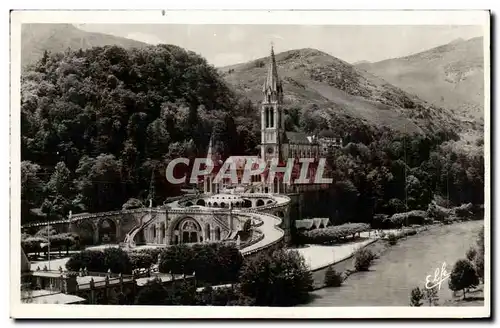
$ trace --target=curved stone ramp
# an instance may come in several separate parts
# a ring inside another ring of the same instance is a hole
[[[125,238],[125,244],[129,246],[130,247],[135,247],[136,243],[135,242],[135,238],[138,232],[142,230],[146,224],[152,220],[155,217],[150,210],[145,215],[141,217],[140,221],[141,222],[137,225],[128,233],[127,234]]]
[[[265,213],[254,212],[249,215],[253,216],[255,218],[260,219],[263,223],[258,229],[265,237],[259,241],[244,248],[240,250],[243,256],[247,255],[252,254],[267,248],[281,241],[284,237],[284,232],[279,226],[282,221],[279,217]],[[249,213],[245,211],[241,211],[241,214],[249,214]]]
[[[271,204],[265,204],[256,208],[233,209],[233,213],[251,217],[261,222],[256,229],[265,236],[255,243],[243,248],[240,250],[243,255],[249,255],[268,248],[281,241],[284,237],[284,232],[279,226],[283,220],[279,217],[262,211],[275,209],[286,206],[291,201],[289,197],[282,195],[251,193],[244,193],[240,196],[251,198],[259,197],[266,198],[271,198],[276,201]],[[151,212],[147,212],[141,219],[142,224],[133,228],[127,235],[126,240],[126,244],[131,247],[135,247],[135,237],[154,217]],[[204,211],[203,209],[192,209],[180,206],[178,199],[168,205],[173,211],[182,211],[186,213]],[[205,211],[210,212],[208,208]]]
[[[268,213],[260,212],[256,209],[245,209],[236,211],[234,213],[249,214],[258,219],[263,223],[259,226],[258,230],[263,233],[264,237],[263,239],[240,250],[243,255],[247,255],[252,254],[270,247],[281,241],[284,237],[284,231],[279,226],[283,220],[279,217]],[[275,204],[264,205],[258,208],[259,210],[277,208],[288,205],[290,198],[283,195],[272,195],[271,197],[276,200]],[[252,194],[253,195],[258,197],[258,195]]]

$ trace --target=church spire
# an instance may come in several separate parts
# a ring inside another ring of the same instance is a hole
[[[268,73],[263,88],[264,97],[266,102],[275,101],[281,102],[282,98],[282,88],[281,81],[278,76],[277,67],[274,52],[273,46],[271,44],[271,52],[269,65],[268,69]]]
[[[212,131],[209,142],[208,147],[207,155],[206,157],[208,160],[208,158],[212,159],[213,153],[213,144],[214,132]]]

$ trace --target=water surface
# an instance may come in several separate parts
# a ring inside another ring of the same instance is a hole
[[[355,273],[348,278],[340,288],[325,288],[313,292],[313,300],[305,306],[409,306],[409,294],[413,288],[417,286],[424,287],[426,275],[433,275],[436,268],[441,268],[444,261],[447,265],[446,269],[450,273],[455,262],[459,259],[465,258],[465,253],[470,247],[475,245],[478,230],[482,227],[483,221],[471,221],[462,223],[433,227],[419,234],[399,241],[397,245],[389,247],[374,264],[369,272]],[[439,296],[441,301],[451,299],[452,293],[446,280],[442,284]],[[349,260],[348,266],[352,267],[351,260]]]

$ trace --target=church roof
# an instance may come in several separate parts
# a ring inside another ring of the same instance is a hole
[[[297,132],[285,132],[286,139],[285,143],[286,142],[290,144],[311,144],[311,142],[308,138],[308,137],[305,133]]]

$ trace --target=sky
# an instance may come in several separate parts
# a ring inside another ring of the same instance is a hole
[[[374,62],[409,55],[451,42],[460,38],[465,40],[483,35],[482,26],[448,25],[434,26],[416,25],[408,26],[386,25],[369,26],[313,25],[184,25],[162,24],[85,24],[76,26],[87,31],[105,33],[137,40],[152,44],[164,43],[177,45],[202,55],[210,63],[217,67],[249,61],[269,55],[270,47],[273,43],[276,53],[295,49],[312,48],[328,53],[349,63],[364,61]]]

